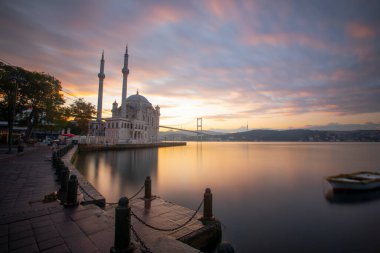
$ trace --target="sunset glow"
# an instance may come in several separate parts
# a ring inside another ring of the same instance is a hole
[[[14,65],[51,74],[61,81],[69,104],[75,97],[82,97],[96,105],[97,99],[99,63],[102,50],[105,54],[105,71],[103,109],[103,116],[108,117],[114,100],[120,104],[121,96],[123,55],[127,42],[129,46],[129,57],[128,96],[134,94],[137,90],[153,104],[161,106],[161,124],[196,129],[196,117],[203,117],[203,129],[237,129],[248,124],[250,129],[259,128],[288,129],[333,123],[346,124],[365,124],[371,121],[376,128],[380,129],[380,1],[164,1],[63,1],[29,1],[17,0],[0,2],[0,59]]]

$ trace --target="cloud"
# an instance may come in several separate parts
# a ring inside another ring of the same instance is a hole
[[[359,39],[365,39],[374,37],[376,33],[376,30],[372,27],[364,24],[353,22],[355,23],[352,23],[348,24],[347,29],[348,34],[353,37]]]
[[[108,110],[115,99],[120,102],[122,77],[121,71],[125,44],[129,43],[129,61],[128,94],[134,94],[137,89],[154,104],[163,104],[162,114],[167,113],[167,119],[181,118],[180,112],[186,111],[191,116],[208,115],[211,120],[224,122],[253,117],[287,117],[318,112],[328,114],[352,116],[359,114],[380,113],[380,77],[378,73],[380,62],[379,1],[367,1],[365,5],[354,1],[326,1],[304,2],[282,1],[274,3],[269,1],[208,1],[204,2],[182,1],[141,2],[116,0],[110,3],[99,1],[68,1],[64,3],[40,1],[20,1],[0,2],[0,55],[12,63],[33,70],[48,72],[61,80],[65,88],[96,103],[100,54],[104,48],[106,62],[103,106]]]

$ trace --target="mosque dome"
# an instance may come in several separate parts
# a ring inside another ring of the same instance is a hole
[[[139,94],[137,90],[137,93],[134,95],[129,96],[126,101],[127,103],[127,105],[133,106],[133,107],[141,105],[146,108],[149,107],[149,108],[153,106],[152,105],[144,96],[140,95]]]

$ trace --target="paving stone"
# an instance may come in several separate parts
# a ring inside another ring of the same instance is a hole
[[[200,253],[200,251],[193,248],[183,243],[181,243],[170,237],[166,236],[162,236],[155,240],[154,242],[151,246],[155,253],[177,252]]]
[[[88,237],[87,237],[83,234],[75,234],[77,235],[72,235],[64,238],[65,241],[67,246],[68,246],[73,253],[81,253],[85,252],[87,253],[98,252],[98,250]]]
[[[8,252],[8,243],[1,243],[0,246],[0,251],[1,253],[5,253]]]
[[[24,247],[31,245],[36,244],[35,238],[33,236],[31,237],[23,238],[18,240],[12,241],[10,241],[9,248],[12,250],[18,249]]]
[[[3,236],[8,234],[8,225],[0,225],[0,236]]]
[[[58,232],[59,231],[53,230],[52,231],[48,231],[44,233],[36,234],[35,235],[36,240],[38,243],[53,238],[60,236]]]
[[[29,220],[25,220],[27,221],[16,222],[9,225],[9,230],[11,234],[14,233],[18,233],[27,230],[31,230],[32,228]]]
[[[35,244],[31,244],[14,250],[11,250],[10,253],[35,253],[39,252],[39,250],[37,246],[37,244],[33,243]]]
[[[32,226],[34,229],[48,226],[53,225],[53,222],[49,219],[40,221],[36,222],[33,222],[32,220]]]
[[[5,236],[0,237],[0,244],[8,243],[8,235],[3,235]]]
[[[89,237],[90,239],[101,252],[109,252],[114,243],[114,229],[110,230],[105,230],[89,235]]]
[[[58,246],[64,244],[64,242],[62,238],[58,236],[58,237],[51,238],[49,239],[38,243],[38,246],[40,250],[41,251]]]
[[[64,213],[66,212],[59,211],[61,212],[54,213],[49,215],[50,218],[54,224],[62,223],[66,222],[71,221],[70,217],[69,217]]]
[[[64,245],[60,245],[43,251],[41,252],[45,253],[67,253],[71,252],[66,245],[62,244]]]
[[[83,231],[88,235],[107,229],[110,226],[98,217],[93,215],[93,216],[88,217],[87,219],[83,219],[79,220],[76,222],[81,229]]]
[[[56,227],[53,225],[49,225],[47,226],[41,227],[33,229],[34,233],[36,236],[41,234],[50,233],[54,231],[56,231]]]
[[[22,231],[17,233],[11,233],[10,236],[10,241],[13,241],[29,237],[33,237],[33,235],[34,235],[32,230],[24,230],[26,231]]]
[[[74,212],[71,214],[70,215],[71,219],[75,221],[77,221],[81,219],[85,219],[89,217],[89,216],[93,216],[95,215],[97,210],[95,209],[85,209],[85,210]]]
[[[61,236],[65,238],[65,237],[69,237],[73,235],[79,234],[83,234],[83,233],[78,226],[74,222],[70,221],[68,221],[68,222],[56,224],[57,231],[58,231]]]

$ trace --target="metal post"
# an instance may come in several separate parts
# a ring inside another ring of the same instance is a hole
[[[67,200],[65,204],[66,208],[68,206],[74,206],[78,205],[77,194],[78,187],[78,183],[77,176],[75,175],[71,175],[69,181],[68,181]]]
[[[115,235],[114,246],[110,250],[111,253],[120,253],[129,252],[133,251],[133,246],[131,243],[131,232],[130,228],[131,224],[131,210],[129,205],[129,201],[127,197],[123,197],[119,199],[118,205],[115,209]]]
[[[57,164],[58,159],[57,154],[55,150],[52,155],[52,161],[53,169]]]
[[[61,171],[60,184],[61,185],[60,192],[67,192],[68,188],[69,175],[70,173],[69,169],[65,166]]]
[[[53,162],[53,169],[55,169],[57,173],[57,169],[57,168],[59,164],[59,160],[57,156]]]
[[[58,160],[58,163],[56,167],[56,172],[54,173],[58,176],[57,177],[56,181],[59,182],[61,181],[61,172],[65,166],[62,160]]]
[[[144,198],[149,199],[152,197],[151,190],[151,181],[150,176],[147,176],[145,180],[145,194]]]
[[[214,219],[213,215],[212,204],[212,194],[210,188],[206,188],[204,195],[204,202],[203,206],[204,206],[203,216],[203,220],[212,220]]]

